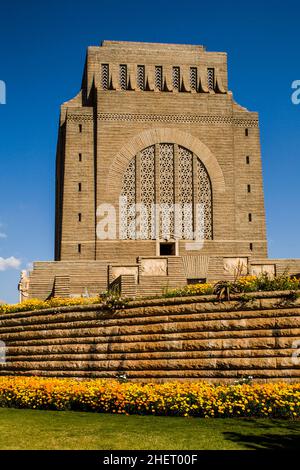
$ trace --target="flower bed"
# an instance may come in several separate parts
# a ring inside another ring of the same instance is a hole
[[[174,416],[215,417],[255,417],[288,418],[296,419],[300,417],[300,383],[292,384],[285,383],[216,385],[204,382],[187,383],[171,382],[160,384],[121,383],[115,380],[85,380],[27,377],[0,377],[0,407],[9,407],[60,410],[74,410],[110,413]]]
[[[265,274],[258,276],[249,276],[251,275],[237,277],[239,278],[231,282],[224,282],[228,287],[229,291],[236,293],[258,292],[281,291],[296,291],[300,289],[300,285],[299,280],[294,277],[291,277],[285,274],[271,278]],[[168,297],[174,297],[198,295],[207,295],[215,293],[215,283],[203,283],[201,284],[194,284],[185,286],[180,289],[171,289],[166,291],[165,296]]]
[[[40,310],[49,308],[66,306],[81,305],[97,304],[101,302],[100,297],[95,297],[85,298],[81,297],[71,298],[63,298],[55,297],[48,300],[44,301],[37,299],[33,299],[27,300],[21,303],[15,304],[6,304],[0,305],[0,313],[11,313],[31,311],[36,310]]]
[[[125,307],[129,300],[107,292],[95,297],[85,298],[81,297],[69,298],[61,298],[57,297],[44,301],[36,299],[32,299],[16,304],[6,304],[0,305],[0,314],[23,312],[59,307],[69,306],[84,305],[101,304],[103,309],[114,310],[120,309]],[[274,278],[270,278],[264,274],[260,276],[240,276],[237,280],[230,282],[225,281],[228,290],[234,293],[260,292],[281,291],[293,291],[295,299],[298,295],[296,291],[300,290],[300,280],[284,274]],[[208,295],[215,293],[215,286],[219,283],[202,283],[200,284],[187,285],[182,288],[176,289],[169,289],[161,296],[156,298],[163,298],[182,297]]]

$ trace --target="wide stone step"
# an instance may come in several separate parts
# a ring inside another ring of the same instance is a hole
[[[156,371],[130,371],[130,374],[127,374],[130,380],[134,382],[155,382],[178,381],[185,381],[202,380],[216,383],[223,382],[232,382],[243,377],[253,376],[256,382],[278,382],[279,380],[291,382],[299,382],[300,378],[300,371],[292,369],[277,370],[271,369],[263,369],[257,370],[253,369],[240,371],[236,370],[217,371],[213,370],[196,370]],[[63,370],[45,370],[28,368],[27,370],[13,369],[15,370],[3,370],[1,375],[12,375],[12,373],[22,376],[32,376],[68,378],[92,378],[115,379],[119,371],[123,372],[121,368],[116,371],[87,371],[82,369],[78,369],[73,371]]]
[[[149,353],[143,353],[129,352],[116,354],[106,353],[101,354],[92,352],[84,354],[79,352],[66,352],[53,354],[51,352],[43,354],[28,354],[24,355],[24,351],[20,351],[17,357],[18,361],[34,361],[38,362],[47,361],[100,361],[142,361],[146,359],[153,360],[195,359],[206,359],[213,358],[217,359],[232,358],[280,358],[285,357],[291,359],[294,349],[268,350],[244,349],[246,350],[230,350],[226,351],[220,350],[198,351],[192,352],[183,351],[177,352],[162,351]],[[16,355],[11,355],[9,352],[6,356],[7,363],[13,362],[16,358]]]

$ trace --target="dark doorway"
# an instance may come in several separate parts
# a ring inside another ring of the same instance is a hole
[[[175,256],[176,254],[176,252],[175,243],[171,242],[163,242],[165,243],[160,243],[160,256]]]

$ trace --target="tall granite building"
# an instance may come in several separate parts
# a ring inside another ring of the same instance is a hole
[[[226,53],[207,52],[203,46],[104,41],[100,47],[89,47],[80,92],[76,97],[64,103],[61,108],[57,153],[55,262],[36,262],[30,276],[29,296],[45,299],[51,295],[63,296],[92,295],[111,289],[132,297],[161,293],[165,289],[192,283],[230,278],[237,272],[258,274],[265,271],[273,275],[287,269],[292,273],[300,272],[300,263],[296,260],[268,260],[264,208],[258,115],[237,104],[228,88]]]

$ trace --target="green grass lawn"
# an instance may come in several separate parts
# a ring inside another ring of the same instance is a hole
[[[174,450],[255,449],[299,449],[300,443],[300,421],[293,421],[262,419],[213,419],[142,416],[132,416],[90,413],[84,412],[25,410],[0,408],[0,449],[71,449],[136,450],[140,449],[149,450]]]

